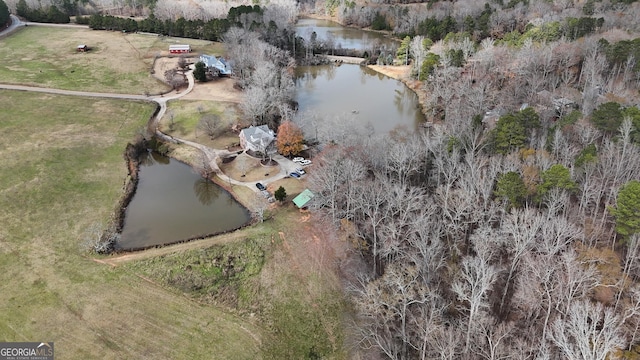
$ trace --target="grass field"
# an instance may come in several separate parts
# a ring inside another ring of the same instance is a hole
[[[123,256],[94,257],[81,248],[90,227],[107,224],[122,193],[127,172],[122,154],[127,143],[145,126],[156,105],[148,103],[63,96],[0,90],[0,132],[4,135],[0,147],[0,306],[3,310],[0,325],[0,341],[54,341],[57,359],[99,359],[157,358],[184,359],[346,359],[342,321],[345,306],[322,230],[315,229],[307,213],[300,213],[290,202],[270,208],[268,221],[236,232],[196,242]],[[95,55],[126,37],[132,48],[150,55],[166,47],[166,40],[116,33],[30,27],[0,42],[0,82],[23,83],[65,89],[132,93],[146,91],[148,77],[149,55],[141,55],[138,62],[114,67]],[[170,107],[177,110],[188,138],[194,125],[194,111],[201,104],[206,111],[230,114],[235,104],[177,102]],[[97,47],[95,53],[52,55],[60,46],[73,48],[78,41]],[[244,204],[250,204],[255,192],[245,187],[232,186],[231,190]],[[303,189],[299,180],[286,179],[278,182],[286,187],[289,197]],[[84,81],[69,75],[76,65],[92,69],[81,76],[92,81]],[[216,53],[219,45],[202,43],[203,51]],[[212,266],[223,259],[227,259],[227,268]],[[234,270],[232,278],[225,277],[231,263]],[[17,51],[23,42],[31,50]],[[207,145],[219,145],[220,138]],[[126,60],[115,56],[114,63]],[[96,38],[78,38],[90,34]]]
[[[3,136],[0,148],[0,306],[3,315],[0,324],[0,339],[7,341],[55,341],[57,359],[101,359],[152,358],[196,359],[200,358],[251,359],[260,357],[261,331],[253,322],[186,297],[179,291],[145,279],[127,267],[111,267],[92,260],[80,248],[86,229],[93,224],[106,222],[121,194],[126,171],[122,156],[124,146],[145,123],[154,109],[150,104],[0,91],[0,130]]]
[[[178,100],[169,102],[167,114],[160,121],[160,130],[166,133],[179,138],[200,143],[213,148],[224,149],[235,144],[239,143],[238,135],[230,131],[232,126],[238,122],[238,113],[237,104],[228,102],[200,101],[190,101]],[[198,124],[202,117],[208,115],[218,115],[221,120],[220,130],[221,134],[213,139],[211,139],[203,132],[197,128]]]
[[[0,81],[7,83],[39,86],[63,89],[136,94],[157,93],[168,90],[167,86],[151,75],[154,57],[161,54],[166,54],[169,45],[179,42],[185,42],[191,44],[195,52],[220,54],[222,49],[220,44],[201,40],[190,40],[135,34],[124,34],[120,32],[96,31],[82,28],[76,29],[33,26],[23,29],[0,41]],[[85,53],[76,52],[77,44],[87,44],[92,50]]]

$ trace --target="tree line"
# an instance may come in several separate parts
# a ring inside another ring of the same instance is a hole
[[[33,8],[28,6],[25,0],[19,0],[16,7],[16,14],[24,18],[29,21],[48,23],[69,23],[70,21],[69,13],[74,6],[71,2],[66,0],[61,3],[56,5],[55,3],[48,6],[34,7]]]
[[[10,19],[10,13],[7,4],[2,0],[0,0],[0,28],[4,27],[5,25],[9,23]]]
[[[109,30],[133,32],[139,31],[155,33],[168,36],[191,38],[208,40],[213,41],[220,41],[222,34],[226,33],[231,26],[241,26],[258,27],[259,21],[263,13],[259,5],[249,6],[241,6],[237,7],[232,7],[225,18],[213,19],[205,21],[200,19],[190,20],[181,17],[175,20],[167,19],[163,20],[159,19],[152,15],[142,20],[107,15],[95,14],[85,18],[78,19],[78,23],[87,23],[92,29],[101,30]]]

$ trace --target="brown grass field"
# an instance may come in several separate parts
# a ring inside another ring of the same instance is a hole
[[[4,50],[0,52],[0,81],[5,83],[40,86],[64,89],[135,94],[156,94],[169,90],[168,86],[151,74],[155,57],[168,55],[169,44],[182,43],[191,44],[195,53],[206,53],[219,54],[222,50],[221,45],[209,41],[164,37],[116,32],[98,31],[82,28],[75,29],[34,26],[22,29],[16,33],[0,41]],[[78,44],[87,44],[91,50],[84,53],[75,51]],[[156,74],[158,78],[163,79],[163,73]]]

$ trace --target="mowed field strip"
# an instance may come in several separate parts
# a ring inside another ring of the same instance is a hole
[[[130,34],[118,32],[96,31],[84,28],[73,29],[38,26],[24,28],[12,35],[0,41],[2,48],[0,55],[0,82],[4,83],[47,87],[71,90],[136,94],[157,94],[170,89],[162,81],[164,74],[150,74],[155,56],[167,55],[169,45],[179,42],[191,43],[194,52],[217,53],[222,50],[220,45],[209,41],[163,37],[152,35]],[[80,44],[87,44],[91,50],[87,52],[77,52],[76,47]]]

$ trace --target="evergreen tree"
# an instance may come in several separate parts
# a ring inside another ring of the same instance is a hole
[[[509,207],[521,207],[527,195],[527,188],[521,176],[516,172],[511,171],[503,174],[498,178],[495,194],[498,197],[507,199],[509,202]]]
[[[498,121],[491,135],[492,144],[496,152],[502,154],[506,154],[514,150],[522,148],[526,143],[528,138],[531,134],[532,130],[540,127],[539,115],[531,108],[527,108],[516,113],[502,116]]]
[[[200,61],[195,64],[195,68],[193,72],[193,75],[196,81],[205,82],[207,81],[206,68],[205,64]]]
[[[619,103],[613,102],[608,102],[602,104],[592,113],[591,120],[595,127],[608,134],[612,134],[616,133],[623,121],[623,114]]]
[[[286,191],[284,187],[280,186],[274,193],[274,195],[275,199],[281,202],[283,202],[286,198],[287,196]]]
[[[26,2],[26,0],[19,0],[16,6],[16,11],[17,15],[21,17],[28,18],[30,10]]]
[[[538,201],[543,201],[544,197],[551,189],[556,188],[567,190],[571,192],[577,190],[577,185],[571,178],[570,171],[564,166],[560,164],[557,164],[552,166],[547,170],[541,173],[542,182],[537,189]]]
[[[409,59],[410,57],[410,53],[409,49],[410,47],[411,39],[408,35],[402,41],[396,53],[396,57],[401,63],[405,65],[408,64]]]
[[[640,233],[640,182],[636,180],[633,180],[623,186],[620,190],[618,194],[615,208],[609,208],[610,212],[616,219],[616,231],[621,235],[627,237],[636,233]]]
[[[10,19],[10,15],[8,7],[4,1],[0,0],[0,28],[4,27],[2,26],[8,23]]]

